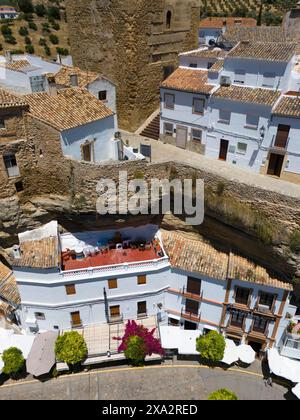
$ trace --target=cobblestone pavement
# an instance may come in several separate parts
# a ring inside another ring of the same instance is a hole
[[[0,386],[0,400],[36,400],[112,400],[116,399],[125,400],[147,400],[151,399],[158,400],[205,400],[209,394],[215,390],[225,387],[235,392],[241,400],[283,400],[291,397],[287,389],[277,384],[272,387],[265,385],[261,374],[238,369],[227,371],[215,368],[209,368],[188,362],[176,362],[176,364],[169,363],[137,369],[128,367],[107,369],[65,376],[42,383],[36,380],[31,380],[22,382],[8,383]]]

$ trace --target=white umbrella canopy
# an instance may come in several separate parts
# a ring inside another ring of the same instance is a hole
[[[293,388],[292,391],[295,396],[299,399],[300,399],[300,383],[296,385],[297,386]]]
[[[226,344],[224,355],[224,356],[221,362],[225,364],[230,365],[234,363],[239,360],[238,348],[234,342],[235,341],[229,340],[231,339],[227,339],[225,340]]]
[[[243,344],[237,347],[237,348],[240,361],[246,364],[252,364],[255,360],[256,354],[252,347],[248,345]]]
[[[55,332],[45,332],[47,333],[38,334],[35,338],[33,345],[26,361],[26,366],[27,372],[37,377],[48,373],[56,362],[55,355],[55,344],[58,334]]]

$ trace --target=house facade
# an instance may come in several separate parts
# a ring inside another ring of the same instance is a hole
[[[37,331],[79,329],[96,324],[116,325],[130,319],[142,320],[154,316],[159,325],[170,325],[190,330],[199,330],[199,335],[214,329],[237,341],[250,343],[258,352],[268,347],[279,346],[291,319],[296,313],[296,308],[290,304],[292,286],[269,275],[266,270],[238,256],[219,252],[206,243],[187,239],[184,234],[161,231],[154,224],[115,231],[87,232],[60,234],[56,222],[52,222],[42,228],[19,235],[19,246],[15,246],[12,266],[21,298],[21,303],[17,315],[23,328],[32,333]]]
[[[179,147],[201,153],[211,158],[225,161],[251,171],[278,177],[293,182],[300,183],[300,166],[298,145],[295,140],[298,134],[298,87],[299,81],[295,67],[297,63],[294,43],[272,43],[242,42],[227,53],[217,48],[205,48],[180,55],[180,67],[161,86],[161,110],[160,137],[162,141],[173,144]]]
[[[0,19],[17,19],[19,16],[19,14],[14,7],[10,6],[8,6],[2,5],[4,6],[0,6]]]

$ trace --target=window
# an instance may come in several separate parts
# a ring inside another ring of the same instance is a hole
[[[168,11],[166,17],[166,28],[169,29],[171,28],[172,18],[172,12],[170,11]]]
[[[234,83],[240,84],[244,84],[245,82],[245,78],[246,74],[245,70],[236,70],[235,72]]]
[[[138,285],[143,285],[147,284],[147,279],[146,275],[141,275],[139,276],[138,277]]]
[[[45,320],[45,314],[43,313],[37,312],[34,314],[36,319],[39,320]]]
[[[169,123],[164,123],[164,134],[167,136],[173,136],[173,132],[174,128],[173,129],[173,124]]]
[[[210,69],[213,65],[215,63],[211,62],[208,62],[207,67],[207,69]]]
[[[246,305],[248,305],[250,294],[250,289],[243,288],[239,287],[236,288],[235,302],[239,304]]]
[[[141,301],[143,302],[138,302],[137,305],[137,315],[139,316],[143,316],[147,314],[147,302],[145,301]]]
[[[30,81],[32,93],[39,92],[43,92],[46,90],[45,87],[45,76],[32,76],[34,77],[30,77]]]
[[[273,88],[275,84],[275,77],[276,77],[275,73],[264,73],[263,76],[263,81],[262,86],[264,87]]]
[[[66,290],[66,294],[69,295],[75,295],[76,293],[76,291],[75,284],[69,284],[71,285],[67,285],[65,286]]]
[[[110,306],[109,311],[110,309],[110,315],[111,319],[120,318],[120,305],[116,305],[114,306]]]
[[[24,189],[23,182],[21,181],[15,183],[16,192],[22,192]]]
[[[266,331],[268,324],[268,320],[264,318],[260,317],[255,317],[254,320],[252,329],[254,330],[252,331],[258,332],[264,334]]]
[[[219,122],[226,124],[230,124],[231,116],[231,112],[226,110],[219,110]]]
[[[259,124],[259,117],[258,115],[254,115],[248,114],[246,117],[246,127],[249,128],[257,129]]]
[[[191,133],[191,137],[192,141],[199,143],[201,143],[202,139],[202,130],[194,129],[192,129]]]
[[[164,98],[164,100],[165,108],[174,110],[175,100],[175,95],[173,94],[165,93]]]
[[[108,280],[108,288],[111,289],[117,289],[118,287],[118,283],[117,279],[112,279]]]
[[[107,91],[105,90],[103,91],[99,91],[98,95],[98,99],[102,101],[106,101],[107,99]]]
[[[245,155],[247,152],[247,145],[246,143],[238,142],[237,145],[237,150],[236,150],[238,154],[241,154]]]
[[[0,119],[0,129],[5,129],[6,128],[5,125],[5,121],[2,117],[2,119]]]
[[[203,115],[204,111],[205,101],[203,99],[195,98],[193,100],[193,113],[195,114],[199,114]]]
[[[93,150],[93,146],[92,142],[88,141],[86,141],[86,143],[82,145],[81,146],[82,159],[85,161],[90,162],[92,162]]]
[[[266,306],[270,308],[268,309],[272,309],[275,297],[273,294],[261,292],[259,298],[259,305]]]
[[[243,313],[238,311],[234,313],[233,313],[231,317],[231,320],[230,325],[234,326],[235,327],[242,328],[243,326],[246,315]]]
[[[197,68],[197,66],[198,68],[197,63],[190,63],[189,66],[191,68]]]
[[[72,327],[80,327],[82,324],[80,314],[80,312],[78,311],[74,312],[72,312],[71,315],[71,319]]]
[[[9,177],[15,177],[20,175],[19,169],[17,164],[16,157],[14,154],[10,154],[8,155],[4,155],[3,158],[7,173]]]
[[[165,66],[163,69],[164,73],[163,78],[165,81],[174,71],[174,66],[172,65],[168,65],[170,66]]]

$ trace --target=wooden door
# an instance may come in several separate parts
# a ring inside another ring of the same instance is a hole
[[[201,280],[195,279],[190,277],[188,278],[187,287],[187,292],[190,293],[197,295],[200,295],[201,287]]]
[[[186,312],[198,316],[199,310],[199,302],[188,299],[186,299]]]
[[[278,127],[277,133],[274,146],[276,147],[283,148],[285,149],[287,145],[288,140],[290,131],[290,126],[281,124],[279,124]]]
[[[179,147],[183,149],[186,149],[187,139],[187,128],[182,126],[177,126],[176,129],[176,143],[177,147]]]
[[[83,159],[84,161],[91,162],[92,158],[91,153],[91,145],[89,142],[88,144],[84,144],[82,147],[82,151]]]
[[[283,155],[275,154],[271,153],[270,156],[268,168],[268,175],[273,175],[279,177],[281,176],[282,169],[284,161],[284,157]]]
[[[220,147],[219,160],[221,160],[226,161],[227,159],[228,150],[229,146],[229,141],[227,140],[222,139],[220,143]]]

